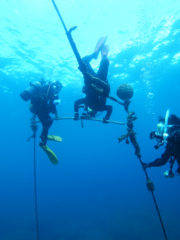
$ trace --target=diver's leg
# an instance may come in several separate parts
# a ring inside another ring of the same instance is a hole
[[[74,106],[74,120],[78,120],[79,118],[79,109],[82,103],[86,109],[86,98],[80,98],[82,99],[77,99],[79,100],[75,101]]]
[[[180,175],[180,158],[175,159],[177,160],[178,165],[178,169],[176,170],[176,174],[179,175]]]
[[[103,105],[99,106],[95,109],[98,111],[103,112],[101,111],[106,111],[106,114],[104,118],[103,119],[103,120],[105,123],[108,119],[109,121],[110,115],[111,117],[112,111],[113,109],[111,105],[106,105],[102,106]]]
[[[86,103],[86,99],[85,98],[81,98],[81,99],[76,100],[74,104],[74,112],[78,112],[79,108],[81,104],[85,104]]]
[[[42,131],[40,136],[42,145],[46,145],[47,141],[47,138],[49,129],[51,126],[53,122],[52,118],[48,115],[43,115],[45,116],[41,115],[38,115],[39,118],[42,124]]]
[[[109,61],[107,57],[103,57],[100,63],[100,65],[97,73],[97,77],[104,81],[107,81],[107,78],[109,66]]]
[[[106,105],[105,104],[104,109],[106,112],[106,114],[104,118],[104,121],[109,120],[110,116],[111,116],[112,112],[113,109],[111,105]]]
[[[82,60],[84,63],[86,67],[86,71],[93,76],[96,76],[96,74],[90,64],[91,60],[95,58],[95,54],[93,54],[95,53],[91,54],[82,58]]]

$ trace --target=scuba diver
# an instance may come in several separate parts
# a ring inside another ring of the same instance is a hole
[[[162,166],[168,162],[170,163],[170,167],[169,170],[165,171],[164,174],[165,177],[174,177],[173,168],[174,163],[177,162],[178,168],[176,171],[176,175],[180,175],[180,119],[175,115],[171,115],[169,118],[169,109],[166,113],[166,115],[165,119],[160,118],[158,123],[157,125],[157,129],[156,133],[155,131],[150,133],[150,138],[153,139],[155,138],[157,140],[157,144],[154,146],[156,150],[157,149],[161,146],[165,144],[166,144],[164,153],[163,153],[161,157],[149,163],[143,163],[143,164],[145,168],[156,167]]]
[[[84,78],[84,86],[82,90],[86,95],[85,97],[75,101],[74,106],[74,120],[78,120],[79,118],[79,108],[83,107],[86,113],[84,116],[89,117],[95,117],[96,113],[106,111],[106,114],[102,122],[106,122],[110,117],[112,112],[112,106],[110,105],[106,105],[106,100],[109,94],[110,88],[107,79],[108,70],[109,66],[109,62],[108,57],[109,48],[106,44],[105,46],[106,37],[101,37],[97,43],[94,53],[85,57],[82,59],[83,63],[83,66],[80,66],[80,70],[83,74]],[[91,60],[93,59],[97,59],[98,55],[101,50],[101,60],[99,68],[97,72],[98,73],[95,73],[90,64]]]
[[[26,89],[20,94],[21,98],[25,101],[29,101],[29,99],[31,103],[30,106],[30,110],[33,114],[31,121],[32,130],[34,125],[35,127],[35,122],[36,116],[38,117],[42,125],[42,131],[40,136],[41,140],[40,144],[39,144],[42,148],[48,155],[50,158],[49,154],[54,156],[55,158],[55,154],[49,148],[46,144],[47,144],[47,140],[60,141],[61,141],[61,138],[57,136],[53,135],[48,135],[49,128],[50,128],[53,122],[53,120],[51,116],[50,115],[51,113],[55,115],[55,118],[58,118],[58,114],[57,111],[56,106],[59,102],[59,98],[58,95],[62,88],[62,84],[58,81],[46,81],[43,79],[39,80],[41,81],[30,82],[30,86]],[[51,157],[50,160],[52,160]]]

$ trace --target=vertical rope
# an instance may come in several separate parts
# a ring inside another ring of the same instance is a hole
[[[142,167],[146,177],[147,183],[147,187],[150,192],[151,192],[154,203],[161,225],[165,240],[168,240],[166,232],[162,218],[160,212],[158,204],[154,194],[154,185],[150,179],[146,170],[141,159],[141,157],[140,148],[135,135],[136,135],[133,129],[133,121],[137,120],[136,119],[134,115],[135,114],[131,114],[129,118],[128,116],[128,120],[127,124],[129,133],[128,132],[128,137],[129,137],[131,142],[135,149],[135,154],[139,160],[140,163]]]
[[[135,154],[139,161],[145,174],[147,187],[150,192],[151,192],[153,200],[158,216],[161,226],[164,235],[164,239],[167,240],[168,240],[166,232],[162,218],[160,212],[158,204],[156,198],[154,194],[154,185],[150,179],[147,172],[146,168],[145,168],[141,158],[140,147],[138,143],[136,138],[136,134],[134,131],[134,126],[133,122],[137,119],[134,112],[129,112],[128,109],[128,104],[126,109],[128,114],[127,121],[127,134],[123,135],[118,138],[119,143],[120,142],[123,140],[125,140],[128,145],[129,141],[129,138],[135,150]]]
[[[154,203],[158,216],[158,218],[159,218],[162,229],[164,236],[165,240],[169,240],[168,239],[166,231],[162,217],[160,211],[159,206],[157,202],[156,198],[154,194],[154,186],[150,179],[146,170],[143,165],[143,163],[140,157],[138,157],[139,160],[145,174],[147,182],[147,187],[150,192],[151,192]]]
[[[161,225],[164,235],[165,240],[168,240],[167,234],[165,229],[164,225],[160,212],[158,204],[154,194],[155,193],[151,191],[153,199],[156,209],[158,215]]]

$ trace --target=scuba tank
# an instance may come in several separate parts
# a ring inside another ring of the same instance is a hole
[[[167,142],[167,137],[169,136],[168,131],[168,127],[169,129],[168,123],[170,112],[169,108],[166,112],[165,118],[164,131],[163,135],[164,141],[165,142]]]
[[[156,130],[155,135],[162,138],[164,144],[165,143],[167,142],[167,137],[169,136],[168,132],[168,128],[170,127],[168,124],[169,114],[170,116],[170,111],[169,108],[166,112],[164,124],[162,121],[157,124],[157,132]]]

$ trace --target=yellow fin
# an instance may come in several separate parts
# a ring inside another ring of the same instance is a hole
[[[43,150],[47,155],[50,160],[54,165],[58,164],[58,159],[54,152],[46,145],[41,145],[41,147]]]
[[[62,138],[59,136],[52,135],[48,135],[47,139],[52,141],[61,142],[62,142]]]

